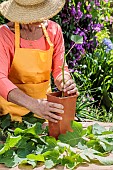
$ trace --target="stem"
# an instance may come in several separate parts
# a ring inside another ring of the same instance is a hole
[[[73,45],[69,50],[65,56],[64,54],[64,61],[62,67],[62,73],[63,85],[63,89],[64,90],[65,81],[64,74],[64,69],[67,55],[69,54],[75,45],[76,43],[73,44]],[[63,91],[62,92],[62,97],[64,97],[64,91]]]
[[[64,66],[65,66],[65,59],[64,59],[63,65],[62,65],[62,78],[63,80],[62,81],[63,81],[63,90],[64,90],[64,85],[65,85],[65,79],[64,79]],[[62,97],[64,97],[64,91],[62,91]],[[65,57],[64,57],[65,58]]]

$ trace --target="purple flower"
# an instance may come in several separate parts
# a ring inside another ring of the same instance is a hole
[[[74,31],[74,34],[79,34],[81,30],[79,29],[81,28],[76,28],[76,31]]]
[[[80,60],[81,56],[85,54],[86,52],[90,52],[93,53],[95,49],[95,48],[98,44],[97,40],[94,37],[96,33],[102,29],[102,25],[98,23],[98,21],[97,17],[92,16],[92,7],[94,11],[95,10],[99,10],[100,0],[88,0],[87,3],[82,1],[80,1],[74,4],[72,0],[66,0],[66,3],[63,9],[59,14],[59,23],[61,24],[63,32],[64,32],[64,36],[66,49],[68,52],[69,48],[71,48],[74,43],[75,42],[72,42],[70,37],[71,37],[72,34],[77,35],[79,35],[83,37],[83,44],[76,44],[74,48],[71,51],[69,57],[68,55],[68,60],[69,68],[73,70],[71,71],[75,71],[73,69],[74,66],[75,68],[78,63],[78,60]]]
[[[77,7],[79,10],[82,4],[81,2],[78,2]]]
[[[84,18],[90,18],[91,20],[92,16],[91,14],[90,14],[86,14]]]
[[[61,22],[64,23],[69,23],[70,22],[70,18],[66,19],[65,19]]]
[[[82,50],[83,49],[82,44],[78,44],[76,45],[75,46],[77,50]]]
[[[102,25],[100,24],[94,24],[93,27],[94,31],[99,32],[101,31]]]
[[[87,11],[89,11],[91,10],[91,4],[90,4],[86,7]]]
[[[69,72],[72,73],[74,72],[74,67],[73,69],[69,69]]]
[[[100,4],[99,0],[95,0],[95,4],[96,6],[100,6]]]
[[[70,11],[71,15],[74,16],[75,16],[76,12],[74,5],[72,5]]]
[[[82,30],[79,35],[82,36],[83,36],[85,42],[86,39],[87,41],[87,36],[86,35]]]

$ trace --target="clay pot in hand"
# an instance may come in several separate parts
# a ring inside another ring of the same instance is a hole
[[[65,94],[65,97],[60,97],[62,96],[62,92],[53,92],[48,94],[47,95],[47,100],[50,102],[62,104],[64,107],[64,114],[60,114],[60,116],[62,116],[62,120],[60,121],[57,122],[59,123],[54,123],[49,121],[49,135],[55,137],[57,139],[60,134],[65,134],[67,130],[72,132],[71,123],[71,121],[73,121],[75,117],[76,105],[77,96],[76,94],[70,95]],[[59,115],[58,113],[54,113],[58,115]]]

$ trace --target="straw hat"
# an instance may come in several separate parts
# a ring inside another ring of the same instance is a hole
[[[26,24],[29,23],[38,22],[42,22],[44,20],[51,18],[57,14],[63,7],[65,3],[65,0],[7,0],[9,1],[5,1],[0,4],[0,11],[3,16],[9,20],[13,22],[17,22]]]

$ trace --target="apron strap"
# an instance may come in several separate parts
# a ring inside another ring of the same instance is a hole
[[[15,22],[15,48],[20,48],[20,27],[19,23]]]
[[[19,23],[15,22],[15,46],[16,48],[20,48],[20,27]],[[45,37],[48,43],[51,47],[53,47],[53,43],[51,41],[45,26],[42,22],[41,24],[43,31]]]
[[[50,38],[46,29],[45,25],[42,23],[41,24],[43,31],[43,32],[48,43],[51,47],[54,46],[50,39]]]

